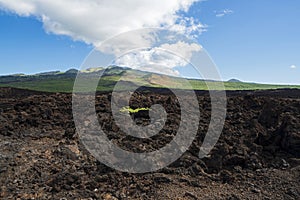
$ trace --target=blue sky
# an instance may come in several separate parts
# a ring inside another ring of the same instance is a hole
[[[300,1],[295,0],[208,0],[193,4],[185,16],[194,18],[206,26],[206,31],[199,35],[198,41],[208,52],[217,65],[223,79],[237,78],[245,81],[267,83],[300,84],[300,9]],[[33,14],[28,17],[18,11],[14,12],[9,6],[9,11],[0,10],[0,74],[25,73],[29,74],[43,71],[60,70],[66,70],[70,68],[78,68],[93,47],[92,40],[86,40],[76,37],[59,35],[58,31],[51,31],[39,17]]]

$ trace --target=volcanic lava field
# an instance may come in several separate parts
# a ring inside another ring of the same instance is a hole
[[[64,93],[48,93],[9,88],[0,88],[0,199],[108,199],[226,199],[230,200],[247,199],[300,199],[300,90],[285,89],[279,90],[253,91],[235,91],[227,92],[227,114],[223,130],[217,144],[207,157],[200,159],[198,156],[200,147],[209,125],[211,111],[210,98],[208,92],[197,92],[201,116],[197,136],[189,149],[176,162],[156,172],[137,174],[120,172],[110,168],[95,159],[86,149],[76,131],[72,113],[72,94]],[[114,122],[110,107],[111,93],[103,92],[96,95],[96,107],[99,123],[111,141],[126,150],[135,152],[152,151],[160,148],[169,143],[176,134],[180,120],[180,107],[175,96],[166,91],[153,89],[144,93],[138,92],[134,93],[130,102],[131,108],[149,107],[154,104],[161,104],[167,112],[167,121],[159,134],[146,140],[130,137],[120,130]],[[149,116],[144,113],[136,112],[133,117],[137,124],[142,126],[149,123]]]

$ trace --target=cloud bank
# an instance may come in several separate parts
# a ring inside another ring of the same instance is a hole
[[[202,50],[202,46],[198,44],[194,43],[191,44],[181,41],[173,44],[163,44],[159,47],[129,53],[122,56],[116,60],[114,64],[119,66],[123,66],[125,67],[129,66],[134,69],[136,69],[158,73],[176,76],[180,75],[178,71],[173,68],[176,67],[183,67],[189,64],[188,62],[192,57],[194,52],[198,52]],[[177,55],[178,52],[181,55]]]
[[[15,13],[21,16],[36,16],[43,24],[45,29],[48,33],[52,33],[60,35],[66,35],[71,37],[75,40],[83,41],[88,44],[92,44],[95,46],[100,42],[108,38],[123,32],[148,27],[159,27],[168,28],[188,34],[191,34],[196,31],[200,31],[203,26],[192,17],[183,17],[179,12],[187,12],[191,5],[200,0],[121,0],[34,0],[0,0],[0,7],[5,10]]]

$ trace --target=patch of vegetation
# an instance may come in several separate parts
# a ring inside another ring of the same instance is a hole
[[[119,111],[121,112],[130,113],[131,114],[136,113],[140,111],[148,111],[152,109],[148,108],[139,108],[135,109],[128,107],[130,106],[126,106],[124,107]]]

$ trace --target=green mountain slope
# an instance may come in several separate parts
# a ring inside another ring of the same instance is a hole
[[[114,66],[105,69],[103,68],[91,68],[81,72],[83,78],[88,82],[95,80],[99,74],[103,74],[98,87],[98,91],[111,91],[115,86],[118,81],[122,81],[122,89],[126,90],[129,87],[136,86],[159,87],[164,87],[182,89],[187,89],[184,79],[165,75],[147,72]],[[7,76],[0,76],[0,87],[11,87],[34,90],[52,92],[72,92],[74,83],[78,70],[74,69],[70,69],[69,71],[63,72],[56,71],[30,75],[19,74]],[[296,85],[274,85],[250,83],[246,83],[238,81],[232,81],[224,82],[225,90],[258,90],[271,89],[294,88],[300,89],[300,86]],[[189,82],[193,89],[198,90],[207,90],[207,86],[205,80],[200,80],[190,79]],[[221,89],[220,87],[215,89]]]

